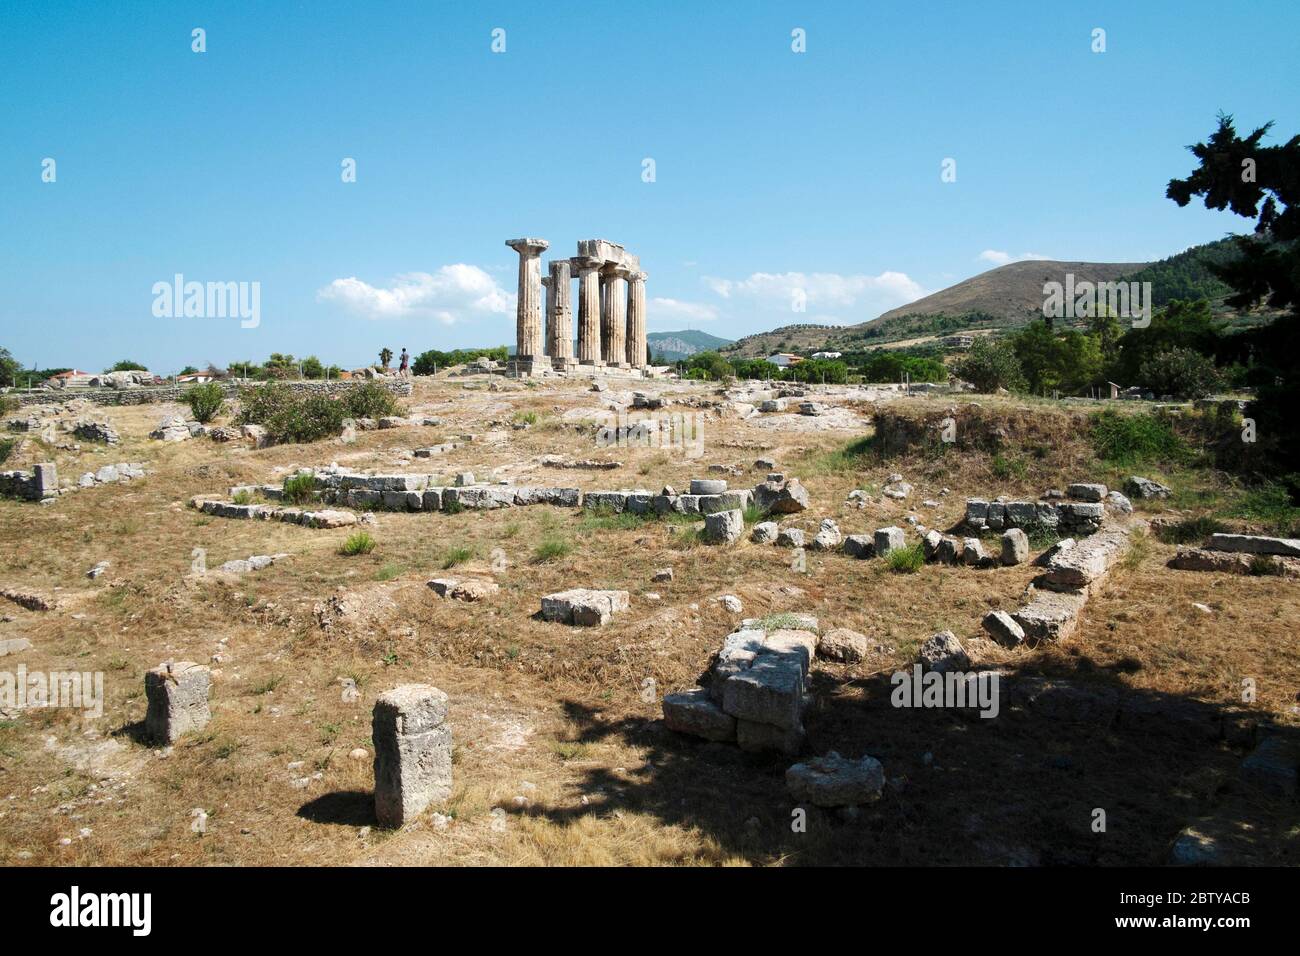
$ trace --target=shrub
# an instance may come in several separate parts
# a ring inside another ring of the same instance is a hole
[[[189,406],[195,421],[206,424],[213,420],[221,411],[224,405],[224,393],[220,385],[215,382],[196,384],[183,393],[182,398]]]
[[[889,570],[898,573],[913,573],[919,570],[924,564],[924,551],[921,541],[908,546],[890,551],[886,557],[886,563]]]
[[[1024,376],[1012,345],[1004,340],[981,337],[975,341],[964,359],[955,364],[954,371],[958,377],[970,383],[980,392],[993,392],[1001,388],[1011,390],[1022,389],[1025,385]]]
[[[1157,353],[1145,361],[1139,371],[1139,379],[1144,385],[1158,396],[1167,396],[1186,400],[1203,398],[1213,394],[1223,388],[1224,380],[1211,358],[1191,349],[1183,348],[1172,348]]]
[[[1172,429],[1167,421],[1148,414],[1123,414],[1114,410],[1106,410],[1093,416],[1091,438],[1094,450],[1100,458],[1118,465],[1133,465],[1148,460],[1158,460],[1164,462],[1177,462],[1186,459],[1189,453],[1187,445]]]
[[[232,496],[232,503],[236,505],[250,505],[253,501],[253,495],[246,489],[241,489]]]
[[[17,444],[16,439],[0,439],[0,465],[7,461]]]
[[[448,549],[445,554],[443,565],[443,569],[449,569],[470,560],[474,555],[474,550],[470,547],[454,547]]]
[[[293,475],[285,479],[283,485],[283,494],[285,499],[295,504],[303,504],[315,499],[316,495],[315,486],[315,477],[313,473],[307,472]]]
[[[1222,521],[1206,516],[1187,518],[1173,524],[1162,526],[1157,532],[1157,537],[1166,543],[1181,544],[1200,543],[1215,533],[1227,532],[1229,528]]]
[[[339,400],[319,395],[310,395],[302,398],[292,397],[288,403],[280,407],[263,423],[269,438],[276,443],[307,443],[342,434],[345,419],[349,416],[347,408]]]
[[[342,555],[349,556],[370,554],[376,546],[377,542],[368,532],[362,531],[351,533],[345,541],[340,551]]]
[[[379,418],[398,414],[399,408],[395,395],[378,382],[369,381],[347,391],[343,400],[347,413],[342,417],[365,418]]]
[[[561,558],[569,554],[572,549],[571,543],[564,539],[552,536],[543,539],[535,550],[532,559],[534,563],[543,563]]]
[[[239,424],[258,424],[265,425],[270,418],[294,400],[294,396],[288,387],[281,384],[270,383],[265,385],[243,387],[240,391],[240,410],[237,420]]]

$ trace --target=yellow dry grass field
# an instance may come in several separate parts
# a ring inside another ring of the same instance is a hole
[[[1090,599],[1075,634],[1056,644],[1008,650],[982,637],[980,620],[991,608],[1013,610],[1036,568],[927,565],[910,574],[836,553],[807,552],[806,570],[794,568],[791,550],[744,540],[729,547],[702,544],[689,521],[612,519],[545,505],[451,514],[375,512],[373,553],[341,555],[349,531],[201,516],[188,500],[245,483],[278,483],[295,467],[340,466],[598,489],[686,487],[692,477],[727,477],[734,489],[755,486],[763,457],[808,487],[810,508],[781,522],[813,532],[830,517],[849,535],[917,519],[939,530],[957,525],[967,496],[1033,498],[1074,481],[1121,482],[1123,473],[1098,467],[1070,410],[981,398],[983,412],[1043,421],[1043,445],[1011,468],[990,453],[852,455],[882,409],[941,412],[965,400],[891,396],[870,403],[832,391],[817,396],[835,415],[765,414],[742,420],[708,409],[700,460],[671,449],[596,446],[595,418],[624,385],[599,394],[580,383],[517,384],[442,377],[418,380],[405,405],[442,423],[363,432],[353,441],[267,447],[147,438],[170,408],[156,405],[95,408],[123,436],[120,447],[25,452],[74,478],[107,462],[143,461],[146,478],[74,491],[48,505],[0,500],[0,587],[43,593],[56,605],[44,612],[0,600],[0,639],[27,637],[33,648],[0,659],[0,670],[103,672],[105,712],[98,720],[65,708],[27,709],[0,719],[0,861],[7,865],[446,865],[1163,864],[1182,828],[1231,805],[1252,863],[1295,863],[1300,845],[1294,803],[1241,791],[1237,771],[1261,723],[1295,734],[1300,673],[1300,610],[1294,578],[1171,571],[1174,546],[1147,535]],[[889,779],[881,799],[853,817],[811,810],[806,829],[795,828],[783,773],[792,761],[680,736],[662,727],[660,696],[695,684],[740,619],[789,611],[867,634],[875,651],[859,665],[815,661],[805,752],[879,757]],[[1151,715],[1091,723],[1005,708],[998,718],[891,707],[889,675],[914,663],[920,642],[950,628],[980,667],[999,666],[1007,676],[1045,676],[1147,702]],[[410,681],[435,685],[450,695],[455,787],[449,800],[397,832],[374,822],[370,712],[377,694]],[[144,671],[170,659],[212,666],[211,723],[164,749],[142,740]],[[574,587],[627,589],[632,607],[597,629],[540,620],[540,596]],[[425,582],[466,572],[495,579],[501,590],[476,604],[438,598]],[[716,385],[646,382],[674,410],[702,411],[720,400]],[[196,548],[209,568],[255,554],[289,555],[259,572],[194,574]],[[608,471],[546,467],[543,455],[620,461]],[[878,493],[893,471],[916,488],[905,502]],[[462,440],[456,449],[422,460],[411,449]],[[872,495],[861,510],[845,500],[854,488]],[[744,604],[738,615],[717,600],[729,593]],[[1258,687],[1254,702],[1242,703],[1243,679]],[[672,582],[652,582],[655,569],[672,566]],[[361,700],[345,701],[345,680],[355,681]],[[707,465],[735,466],[739,474],[708,474]],[[109,569],[92,581],[86,571],[103,560]],[[346,610],[324,613],[342,595]]]

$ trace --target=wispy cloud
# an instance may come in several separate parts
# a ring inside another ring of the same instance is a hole
[[[396,276],[388,286],[375,286],[354,277],[336,279],[316,293],[319,301],[337,303],[350,313],[368,320],[432,318],[447,324],[470,318],[493,314],[510,314],[515,308],[515,296],[507,292],[483,269],[466,263],[441,266],[435,273],[415,272]]]
[[[1006,265],[1012,262],[1034,260],[1047,260],[1051,257],[1035,253],[1022,253],[1017,256],[1004,251],[986,249],[977,256],[978,260],[990,262],[996,266]]]
[[[710,305],[662,297],[650,298],[647,309],[649,315],[656,320],[674,320],[707,322],[718,319],[718,310]]]
[[[804,312],[843,313],[819,316],[827,319],[846,318],[858,321],[913,301],[928,293],[920,284],[903,272],[887,271],[878,275],[825,273],[753,273],[748,278],[736,280],[704,276],[705,285],[725,300],[740,300],[759,309],[794,311],[798,303]]]

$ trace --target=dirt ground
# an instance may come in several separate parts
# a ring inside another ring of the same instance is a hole
[[[606,520],[549,505],[457,514],[376,512],[371,555],[342,556],[347,531],[200,516],[187,502],[241,483],[277,483],[294,467],[341,466],[599,489],[686,487],[692,477],[727,477],[733,488],[754,487],[765,457],[809,488],[811,508],[785,522],[812,532],[829,516],[849,535],[916,519],[945,530],[962,518],[966,496],[1035,496],[1073,481],[1123,479],[1098,467],[1068,428],[1057,446],[1006,478],[987,455],[846,459],[842,449],[869,434],[880,407],[944,408],[955,399],[828,394],[829,416],[717,414],[718,388],[704,383],[646,383],[676,411],[705,412],[702,458],[666,449],[597,446],[595,423],[628,389],[597,393],[580,383],[524,385],[442,377],[418,380],[408,406],[443,423],[358,433],[357,440],[258,449],[201,438],[168,444],[146,436],[174,406],[96,408],[122,435],[122,445],[52,452],[64,477],[120,461],[144,462],[147,478],[75,491],[48,505],[0,500],[0,587],[40,592],[56,603],[46,612],[0,600],[0,638],[27,637],[34,647],[0,659],[1,670],[103,672],[106,705],[98,720],[67,709],[29,709],[0,718],[0,861],[6,865],[805,864],[1161,865],[1180,831],[1201,817],[1230,814],[1248,863],[1295,863],[1300,849],[1296,804],[1242,787],[1238,768],[1268,721],[1295,735],[1300,684],[1300,608],[1294,580],[1168,570],[1174,546],[1146,536],[1088,603],[1077,633],[1054,645],[1006,651],[980,635],[986,611],[1013,608],[1035,569],[926,566],[911,575],[837,553],[807,552],[806,571],[793,568],[790,550],[747,541],[724,548],[699,543],[686,522]],[[815,663],[806,754],[875,755],[889,779],[881,799],[852,818],[814,811],[797,833],[783,774],[791,759],[759,757],[667,732],[659,718],[661,694],[693,685],[740,619],[797,610],[868,635],[876,651],[861,664]],[[378,693],[408,681],[434,684],[451,696],[455,786],[449,802],[396,833],[373,820],[370,710]],[[956,632],[979,667],[1001,667],[1005,680],[1044,675],[1123,703],[1114,717],[1080,719],[1006,705],[998,718],[891,707],[889,674],[912,665],[919,643],[943,628]],[[212,664],[212,722],[165,750],[142,740],[144,671],[168,659]],[[539,597],[572,587],[627,589],[632,607],[603,628],[572,628],[538,619]],[[469,573],[495,577],[501,591],[477,604],[440,599],[425,585],[430,578]],[[196,548],[210,567],[259,553],[289,555],[265,570],[238,575],[191,572]],[[605,472],[544,466],[544,455],[621,462]],[[878,494],[893,471],[915,486],[905,503]],[[319,608],[341,595],[349,609],[322,626]],[[451,440],[463,445],[425,460],[411,450]],[[873,497],[861,510],[845,500],[857,488]],[[542,542],[561,543],[560,556],[538,560]],[[731,614],[716,598],[735,594],[745,610]],[[343,699],[348,678],[362,691],[358,702]],[[663,566],[675,569],[671,583],[651,582]],[[1258,688],[1254,702],[1242,702],[1244,679]],[[100,560],[111,564],[97,580],[85,573]],[[206,832],[194,832],[195,810],[206,812]]]

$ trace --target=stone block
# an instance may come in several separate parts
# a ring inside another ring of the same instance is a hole
[[[615,613],[626,611],[631,604],[628,591],[583,589],[579,588],[544,596],[541,600],[541,614],[544,620],[570,624],[576,626],[601,626],[608,622]]]
[[[209,698],[211,683],[211,673],[208,667],[193,662],[183,661],[150,669],[145,675],[145,688],[147,703],[145,722],[146,735],[158,742],[170,745],[184,734],[204,727],[210,719]]]
[[[375,702],[372,720],[372,739],[374,747],[375,809],[377,819],[383,826],[400,827],[412,821],[431,804],[444,801],[450,796],[452,784],[452,733],[447,720],[449,708],[447,695],[433,686],[409,683],[386,692]]]
[[[793,765],[787,771],[785,777],[787,789],[794,801],[822,807],[856,806],[872,802],[879,798],[884,784],[884,772],[881,763],[869,755],[857,760],[849,760],[832,751],[824,756]]]
[[[712,543],[731,544],[739,540],[744,530],[744,522],[743,513],[739,510],[729,510],[706,515],[704,539]]]
[[[891,551],[903,548],[905,544],[905,535],[903,529],[895,526],[891,526],[874,531],[873,542],[875,554],[879,557],[886,557]]]
[[[684,692],[665,695],[662,703],[665,726],[674,731],[716,741],[734,741],[736,737],[736,719],[722,710],[703,688],[693,688]]]

